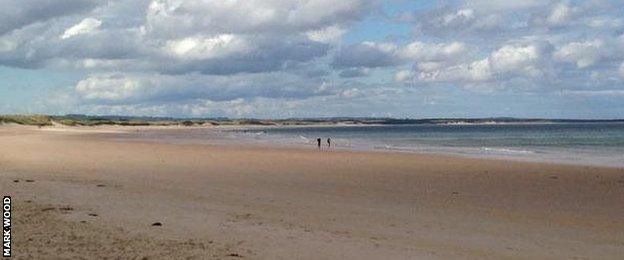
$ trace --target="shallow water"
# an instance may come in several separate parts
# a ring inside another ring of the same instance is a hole
[[[507,158],[525,160],[594,165],[624,167],[624,123],[584,123],[576,124],[498,124],[476,125],[402,125],[356,126],[304,127],[283,127],[260,129],[253,131],[237,131],[238,138],[288,145],[315,146],[317,137],[323,138],[323,145],[326,146],[325,138],[332,137],[334,147],[341,149],[416,152],[450,154],[484,157]]]
[[[624,167],[624,123],[583,123],[577,124],[561,123],[559,124],[497,124],[475,125],[390,125],[368,126],[252,127],[236,128],[202,128],[146,130],[128,134],[115,135],[119,138],[127,138],[176,143],[199,144],[243,144],[247,145],[292,147],[316,149],[316,138],[322,138],[323,149],[327,149],[326,137],[332,139],[332,149],[447,154],[474,157],[500,158],[518,160],[601,166]]]

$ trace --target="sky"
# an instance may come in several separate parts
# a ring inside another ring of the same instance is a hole
[[[348,116],[414,118],[450,117],[507,117],[607,119],[624,117],[624,2],[616,0],[560,1],[536,0],[379,1],[375,0],[76,0],[0,0],[0,114],[75,114],[192,117],[274,118]]]

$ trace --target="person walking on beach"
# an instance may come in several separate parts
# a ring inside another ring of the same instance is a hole
[[[331,138],[327,138],[328,149],[329,148],[331,148]]]
[[[317,138],[318,149],[320,150],[321,148],[321,138]]]

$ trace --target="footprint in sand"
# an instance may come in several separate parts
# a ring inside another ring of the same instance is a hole
[[[26,182],[30,182],[31,183],[35,181],[33,180],[26,180]]]
[[[160,222],[156,222],[151,225],[153,226],[162,226],[162,223]]]

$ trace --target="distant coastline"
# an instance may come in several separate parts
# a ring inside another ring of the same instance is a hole
[[[103,125],[126,126],[211,126],[230,125],[255,126],[303,126],[326,125],[404,125],[413,124],[460,125],[493,124],[538,124],[561,123],[624,123],[624,119],[552,119],[497,117],[487,118],[435,118],[411,119],[364,117],[343,117],[309,118],[265,119],[243,118],[227,118],[223,117],[209,118],[190,118],[156,117],[110,116],[98,116],[69,114],[60,116],[54,115],[0,115],[0,124],[13,124],[39,126],[41,127],[57,125],[70,126],[98,126]]]

